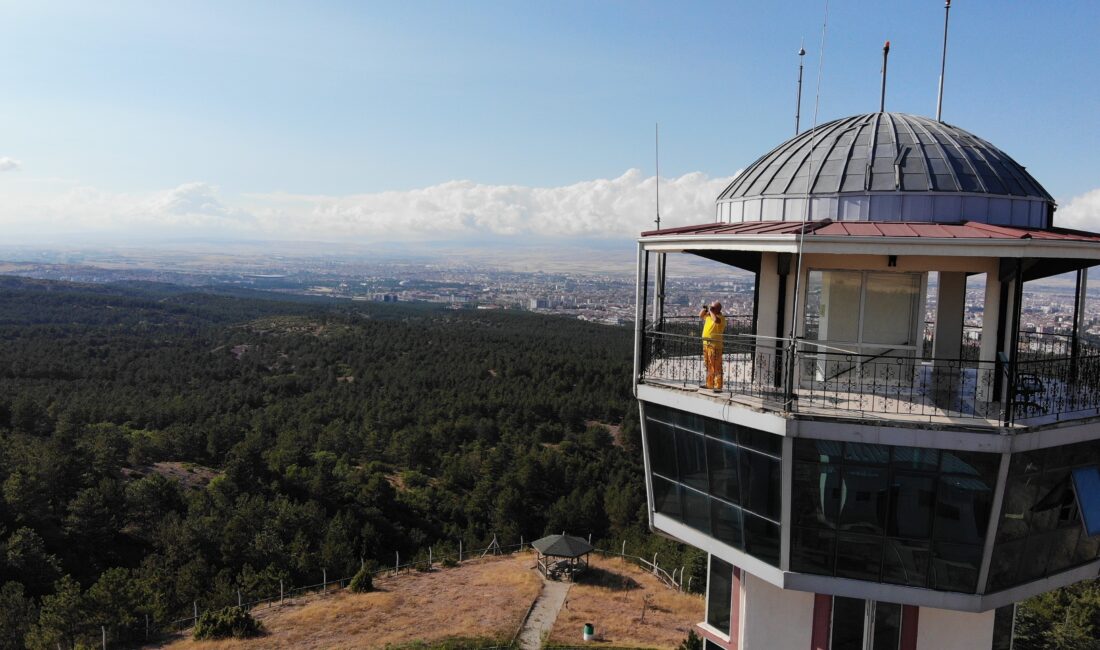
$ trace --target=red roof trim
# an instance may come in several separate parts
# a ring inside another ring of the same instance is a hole
[[[902,222],[835,222],[828,219],[806,223],[785,221],[728,223],[711,223],[642,232],[641,237],[686,235],[739,236],[748,237],[802,234],[804,226],[806,235],[850,237],[931,238],[950,239],[990,239],[1068,241],[1100,243],[1100,234],[1059,228],[1049,229],[1022,228],[996,225],[972,221],[956,223]]]

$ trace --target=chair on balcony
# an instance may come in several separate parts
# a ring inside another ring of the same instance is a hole
[[[1042,379],[1034,373],[1017,373],[1011,387],[1012,404],[1017,411],[1025,413],[1033,412],[1038,413],[1046,413],[1048,409],[1041,402],[1036,400],[1036,396],[1043,396],[1046,392],[1046,386]],[[998,352],[998,360],[1005,369],[1006,377],[1008,377],[1009,362],[1004,352]]]
[[[1044,413],[1048,410],[1042,403],[1034,399],[1037,395],[1042,396],[1046,391],[1045,384],[1037,375],[1030,373],[1019,373],[1016,378],[1013,401],[1017,408],[1022,408],[1025,412],[1033,410],[1040,413]]]

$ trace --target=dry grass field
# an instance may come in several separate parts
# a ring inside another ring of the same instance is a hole
[[[542,581],[532,568],[533,555],[526,553],[513,556],[470,561],[454,568],[376,578],[374,593],[356,594],[345,591],[325,596],[304,597],[272,607],[259,608],[252,613],[265,625],[266,635],[257,639],[198,642],[189,639],[176,641],[164,647],[174,650],[220,650],[377,648],[420,641],[431,642],[453,637],[511,639],[525,613],[540,591]]]
[[[633,564],[616,559],[592,556],[590,575],[573,586],[557,619],[549,639],[551,644],[582,644],[582,628],[585,623],[594,623],[597,639],[596,644],[645,648],[675,648],[685,639],[692,626],[704,618],[704,602],[701,596],[677,592],[667,588],[652,575]],[[646,614],[641,621],[644,605]]]

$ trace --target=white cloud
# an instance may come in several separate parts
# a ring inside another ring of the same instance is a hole
[[[217,225],[230,220],[245,224],[252,219],[246,212],[240,209],[226,206],[218,196],[218,189],[206,183],[194,182],[181,185],[171,190],[154,195],[146,201],[131,208],[131,216],[137,219],[146,218],[159,222]]]
[[[169,234],[252,236],[273,239],[364,241],[426,239],[483,235],[516,236],[611,237],[632,236],[653,226],[655,179],[633,169],[614,179],[599,179],[558,187],[477,184],[471,181],[452,181],[420,189],[337,196],[278,193],[244,195],[231,200],[223,197],[215,186],[197,181],[163,191],[143,194],[107,192],[83,186],[46,194],[40,188],[21,194],[13,190],[6,196],[0,191],[0,225],[37,234],[50,231],[67,234],[77,231],[120,232],[142,236]],[[660,181],[662,224],[670,226],[706,222],[712,220],[714,200],[731,178],[712,178],[698,172]]]
[[[6,156],[4,157],[0,157],[0,172],[16,171],[22,168],[22,162],[18,160]]]
[[[1064,206],[1056,210],[1054,220],[1056,226],[1093,231],[1100,231],[1100,187],[1078,196],[1074,197]]]
[[[472,234],[566,236],[632,236],[649,227],[655,214],[653,177],[646,177],[634,168],[613,179],[600,179],[556,187],[484,185],[468,181],[453,181],[421,189],[334,197],[328,196],[276,194],[249,196],[256,205],[255,213],[267,230],[301,230],[305,232],[323,232],[350,237],[402,236],[406,237]],[[731,179],[715,178],[697,172],[661,181],[662,214],[667,225],[697,223],[712,220],[714,199]]]

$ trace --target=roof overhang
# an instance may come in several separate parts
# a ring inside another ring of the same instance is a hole
[[[1018,240],[961,240],[957,238],[937,240],[929,238],[835,237],[780,235],[759,237],[675,236],[646,237],[639,240],[646,250],[659,252],[738,251],[821,254],[902,254],[935,256],[1049,258],[1100,260],[1100,244],[1064,241]]]
[[[1022,258],[1064,260],[1063,264],[1051,264],[1069,270],[1100,264],[1100,235],[1069,230],[1045,230],[997,227],[967,222],[960,224],[907,224],[864,222],[857,225],[825,221],[808,223],[792,222],[741,224],[711,224],[643,233],[638,241],[645,250],[657,252],[688,252],[715,259],[721,251],[747,253],[793,253],[841,255],[913,255],[955,257]]]

